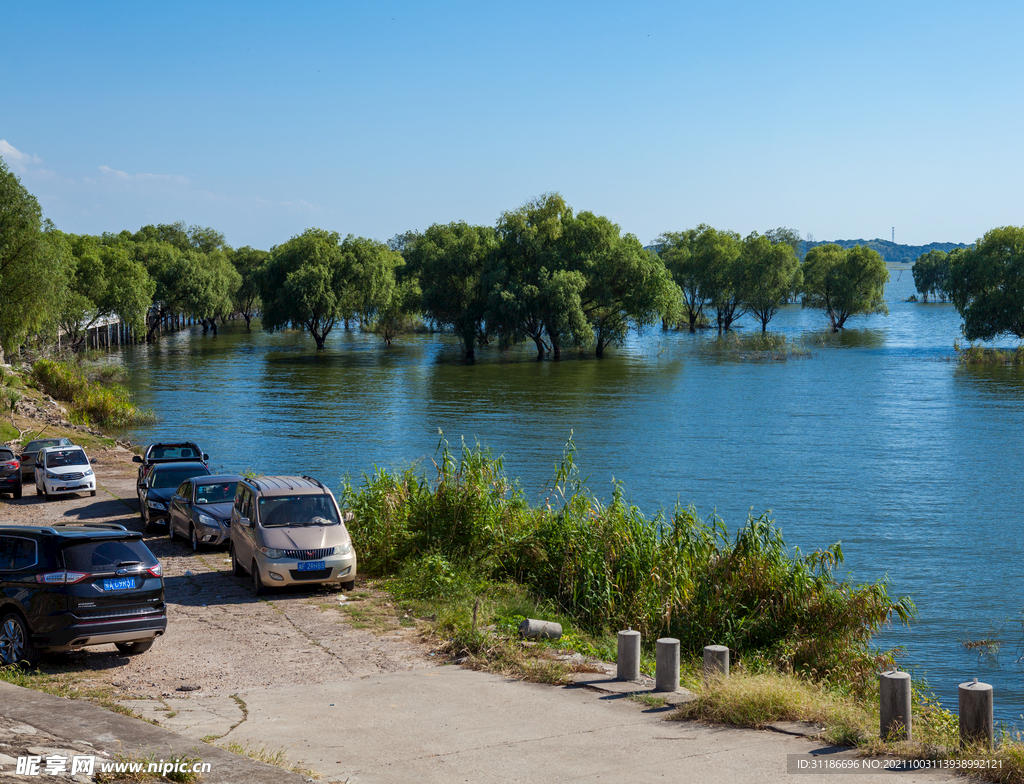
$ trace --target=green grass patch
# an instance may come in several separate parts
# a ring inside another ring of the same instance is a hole
[[[90,374],[88,367],[82,364],[42,359],[33,364],[32,378],[50,395],[69,404],[69,418],[73,423],[99,427],[123,428],[135,424],[153,421],[153,415],[136,407],[131,401],[131,395],[125,387],[107,377],[109,366],[101,366]]]
[[[261,744],[252,747],[247,743],[243,745],[236,742],[231,742],[226,744],[215,744],[224,749],[238,755],[247,757],[261,762],[279,767],[315,779],[320,779],[321,775],[315,770],[303,767],[299,764],[290,762],[284,750],[271,751]]]
[[[783,361],[796,358],[807,358],[812,354],[804,345],[788,340],[786,335],[780,333],[762,332],[744,334],[733,332],[728,332],[714,339],[710,339],[700,344],[699,353],[707,358],[730,361]]]
[[[1015,349],[1005,349],[984,347],[973,344],[965,346],[960,345],[959,341],[954,341],[955,358],[960,364],[969,365],[1004,365],[1017,366],[1024,365],[1024,345],[1020,346]]]

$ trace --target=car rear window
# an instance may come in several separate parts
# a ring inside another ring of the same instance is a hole
[[[195,503],[200,504],[213,504],[231,502],[234,498],[238,482],[228,482],[225,483],[197,484],[195,495]]]
[[[332,498],[327,494],[315,495],[303,494],[305,495],[261,497],[258,502],[260,523],[265,527],[276,527],[310,525],[334,525],[340,522]]]
[[[65,568],[72,571],[93,572],[113,570],[120,566],[139,564],[147,568],[157,563],[156,559],[142,540],[103,540],[98,541],[74,542],[63,546]]]
[[[176,487],[188,479],[198,476],[209,475],[209,471],[201,467],[197,467],[181,468],[175,467],[173,468],[163,468],[155,471],[153,476],[152,487],[157,488],[165,488]]]
[[[161,446],[153,447],[150,451],[149,458],[154,460],[159,459],[201,459],[201,454],[197,448],[193,445],[175,445],[173,446]]]
[[[8,449],[0,448],[0,462],[6,461],[10,461],[15,459],[15,453]]]

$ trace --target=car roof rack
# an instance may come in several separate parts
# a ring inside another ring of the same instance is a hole
[[[301,478],[311,482],[317,485],[322,489],[326,489],[322,482],[314,478],[307,475],[302,475]]]

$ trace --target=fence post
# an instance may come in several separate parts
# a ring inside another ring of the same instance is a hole
[[[880,735],[881,739],[912,740],[911,689],[911,677],[909,673],[893,670],[880,673]]]
[[[704,646],[703,653],[703,669],[705,678],[715,676],[728,677],[729,673],[729,650],[727,646],[715,645]]]
[[[680,640],[673,638],[661,638],[656,641],[656,681],[655,692],[676,692],[679,686],[680,654]]]
[[[993,690],[991,685],[979,682],[975,677],[972,682],[959,684],[959,722],[961,745],[980,745],[990,749],[993,744]]]

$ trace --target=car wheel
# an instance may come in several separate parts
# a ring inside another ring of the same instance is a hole
[[[178,536],[176,532],[175,528],[171,521],[168,518],[168,537],[171,542],[174,542],[178,540]]]
[[[239,562],[237,558],[233,542],[230,546],[230,551],[232,566],[232,572],[234,576],[241,577],[245,575],[245,571]]]
[[[42,490],[38,487],[40,486],[36,485],[36,492],[37,496],[41,496],[42,494]]]
[[[15,613],[10,613],[5,616],[0,624],[0,661],[4,665],[15,665],[22,663],[33,665],[38,661],[39,655],[31,643],[28,628],[22,617]]]
[[[197,553],[202,550],[202,544],[199,539],[197,532],[193,524],[189,532],[189,539],[193,552]]]
[[[254,560],[251,572],[253,589],[255,596],[262,596],[267,593],[267,589],[260,576],[258,566]]]
[[[117,650],[124,655],[137,655],[147,651],[155,644],[153,639],[129,643],[115,643]]]
[[[44,484],[43,493],[44,497],[47,501],[51,500],[51,495]]]
[[[23,494],[23,489],[20,485],[13,493],[13,499],[21,499]]]
[[[355,579],[351,580],[340,583],[340,590],[344,592],[349,592],[353,590],[355,583]]]
[[[93,490],[89,492],[91,497],[95,497],[97,493],[95,492],[97,491]]]

